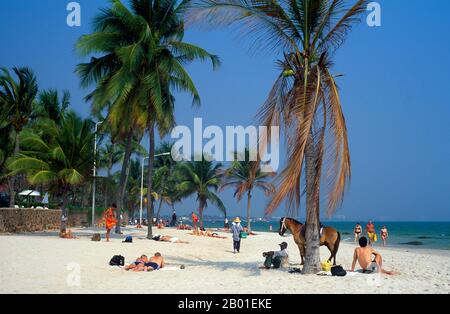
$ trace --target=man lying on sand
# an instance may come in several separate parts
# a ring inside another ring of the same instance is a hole
[[[142,257],[137,258],[135,262],[131,263],[131,264],[126,266],[124,269],[127,271],[131,270],[136,271],[141,271],[144,269],[145,265],[148,261],[148,257],[145,255],[140,256]]]
[[[362,268],[364,273],[372,272],[376,270],[380,273],[390,275],[394,275],[394,272],[387,271],[382,268],[382,256],[370,246],[368,246],[368,241],[366,237],[361,237],[359,240],[360,247],[355,249],[351,272],[354,272],[357,261]],[[373,256],[376,258],[372,259],[372,257]]]
[[[175,237],[167,236],[155,235],[152,239],[156,241],[165,242],[175,243],[180,244],[189,244],[189,242],[180,240],[179,238]]]
[[[158,251],[157,253],[155,253],[153,257],[149,258],[151,259],[146,263],[145,264],[143,271],[151,271],[158,270],[164,268],[165,264],[164,258],[162,256]]]

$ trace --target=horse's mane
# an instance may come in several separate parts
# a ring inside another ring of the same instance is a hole
[[[304,224],[299,221],[293,218],[287,217],[285,218],[293,221],[298,224],[302,225]]]

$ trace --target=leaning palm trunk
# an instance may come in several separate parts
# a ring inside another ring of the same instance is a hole
[[[153,212],[153,203],[152,199],[153,179],[154,161],[155,151],[155,125],[154,121],[150,121],[148,129],[149,135],[149,150],[148,173],[147,202],[148,206],[147,209],[148,229],[147,238],[151,240],[153,236],[152,232],[153,222],[154,213]]]
[[[163,203],[162,197],[159,202],[158,209],[156,217],[156,221],[159,222],[160,218],[160,214],[162,206],[162,201]]]
[[[115,230],[116,234],[121,232],[121,226],[120,211],[124,208],[125,204],[125,193],[127,182],[129,167],[129,162],[131,157],[132,149],[133,134],[131,130],[127,139],[124,158],[122,166],[119,184],[119,188],[118,207],[116,214],[117,222]]]

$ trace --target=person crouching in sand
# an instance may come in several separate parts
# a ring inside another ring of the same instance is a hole
[[[374,271],[375,267],[380,274],[394,275],[394,272],[384,270],[382,267],[382,256],[370,246],[368,246],[368,241],[366,237],[361,237],[359,240],[360,247],[355,249],[354,254],[353,262],[351,271],[354,272],[357,261],[362,268],[364,273],[369,273]],[[374,256],[374,259],[371,257]]]
[[[266,252],[263,253],[263,257],[265,258],[264,266],[259,269],[271,269],[273,265],[274,270],[275,269],[279,269],[282,265],[284,260],[287,265],[288,263],[288,253],[287,249],[288,245],[286,242],[282,242],[284,243],[279,244],[280,248],[280,251],[276,251]]]

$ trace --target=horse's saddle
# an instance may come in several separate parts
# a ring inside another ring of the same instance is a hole
[[[301,237],[306,238],[306,224],[301,227],[300,232]],[[320,224],[320,239],[323,235],[323,231],[325,227],[321,222]]]

